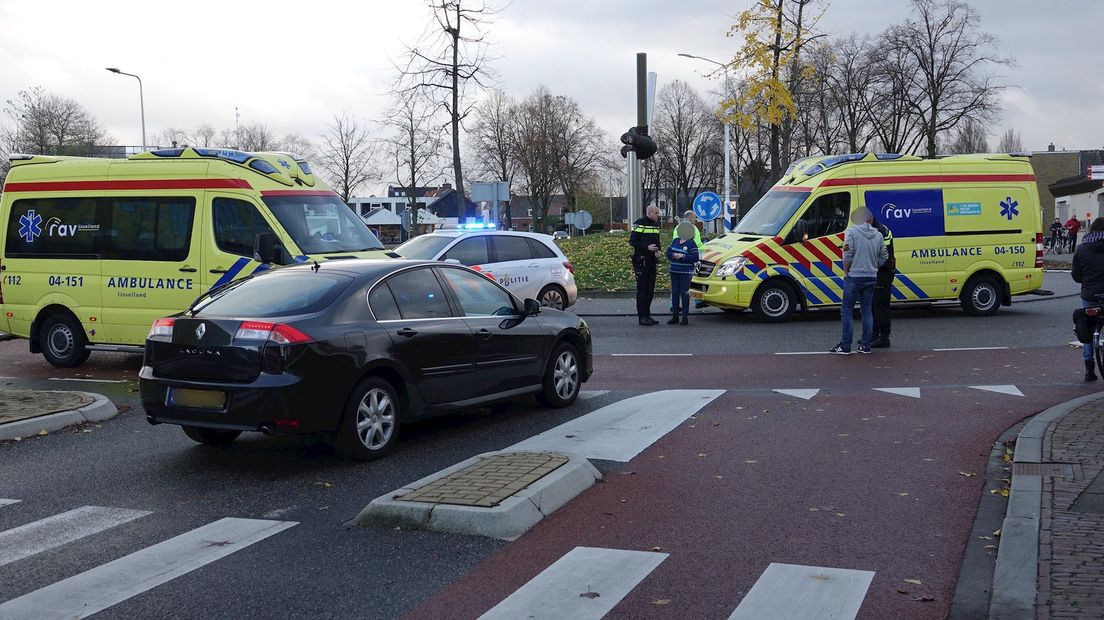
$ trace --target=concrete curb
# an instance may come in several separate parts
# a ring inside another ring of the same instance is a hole
[[[506,540],[515,539],[603,477],[586,458],[568,455],[568,462],[532,484],[509,497],[497,506],[488,508],[471,506],[405,501],[394,499],[485,459],[506,452],[488,452],[473,457],[374,499],[352,521],[361,526],[402,527],[481,536]]]
[[[73,424],[107,420],[117,415],[118,411],[115,405],[103,395],[86,392],[79,392],[92,398],[93,402],[76,410],[64,411],[37,417],[14,421],[0,425],[0,440],[9,440],[18,437],[28,437],[36,435],[43,431],[52,432]]]
[[[1038,553],[1042,495],[1042,477],[1038,475],[1017,475],[1013,474],[1007,512],[1003,522],[995,569],[989,611],[989,619],[1012,620],[1033,620],[1036,616],[1036,603],[1038,572]],[[1047,429],[1066,415],[1083,405],[1104,398],[1104,392],[1078,398],[1052,407],[1034,416],[1018,434],[1013,463],[1042,463],[1043,443]]]

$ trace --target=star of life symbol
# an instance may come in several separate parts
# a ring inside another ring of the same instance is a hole
[[[35,239],[42,234],[42,216],[37,214],[35,210],[29,210],[27,213],[19,218],[20,228],[18,234],[29,243],[33,243]]]
[[[291,167],[290,163],[283,159],[279,159],[278,162],[280,165],[286,169],[290,169]]]
[[[201,323],[196,329],[195,332],[197,339],[202,339],[206,331],[205,324]]]
[[[1006,199],[1000,202],[1001,210],[1000,215],[1007,218],[1010,222],[1014,217],[1019,215],[1018,209],[1018,201],[1013,200],[1011,197],[1006,197]]]

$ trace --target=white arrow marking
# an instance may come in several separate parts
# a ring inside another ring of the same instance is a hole
[[[919,399],[921,396],[919,387],[900,387],[898,388],[873,388],[874,390],[897,395],[910,397]]]
[[[1014,385],[977,385],[975,386],[967,386],[973,389],[997,393],[1022,397],[1025,395]]]
[[[773,389],[773,391],[785,395],[806,400],[812,399],[819,391],[819,389]]]

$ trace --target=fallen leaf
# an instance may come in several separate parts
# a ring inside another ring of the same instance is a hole
[[[320,486],[324,488],[330,488],[334,485],[332,483],[325,481],[317,481],[313,484]]]
[[[998,529],[993,532],[993,536],[998,537],[1002,536],[1001,535],[1001,529]]]
[[[659,546],[655,546],[650,549],[655,552],[659,552],[663,550],[663,548]]]
[[[594,599],[600,597],[600,593],[589,591],[588,592],[582,593],[578,596],[583,598]]]
[[[975,477],[977,474],[974,472],[959,471],[958,473],[963,476],[968,477]]]
[[[837,435],[840,437],[847,437],[850,435],[846,433],[841,433]]]
[[[839,517],[843,517],[847,515],[844,514],[846,513],[839,512],[835,513],[835,516]]]
[[[759,462],[756,460],[745,460],[744,463],[747,464],[754,464]]]
[[[696,428],[697,425],[695,424],[691,424],[693,425],[689,425],[688,428]]]
[[[898,495],[901,496],[907,496],[910,494],[907,492],[899,492]]]
[[[671,600],[669,599],[658,599],[652,601],[652,604],[661,606],[670,604]]]
[[[811,507],[807,509],[812,512],[819,512],[820,509],[815,507]]]
[[[990,492],[992,494],[998,494],[1004,497],[1008,497],[1010,493],[1008,489],[1001,488],[1003,489],[991,489]]]
[[[990,536],[979,536],[978,539],[985,540],[992,540],[992,537]]]
[[[48,435],[48,431],[44,429],[43,429],[36,435],[43,436]]]
[[[712,426],[716,427],[720,425],[720,422],[714,422],[713,421]]]
[[[987,545],[983,548],[988,549],[995,549],[998,547],[995,545]]]
[[[715,475],[714,478],[717,479],[723,479],[723,476],[719,475]]]
[[[930,602],[935,601],[935,598],[930,596],[922,595],[923,596],[910,597],[912,601],[923,602]]]
[[[626,503],[627,501],[626,499],[622,499],[618,501],[620,501],[620,503]]]
[[[921,580],[917,579],[903,579],[904,582],[916,585],[920,585],[922,584]]]
[[[637,473],[634,471],[629,471],[625,472],[621,472],[621,475],[634,475]]]
[[[708,455],[705,453],[700,453],[696,456],[700,457],[704,457]]]

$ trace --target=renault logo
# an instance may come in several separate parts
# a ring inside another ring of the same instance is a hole
[[[205,324],[202,323],[197,327],[195,332],[197,339],[202,339],[206,331]]]

